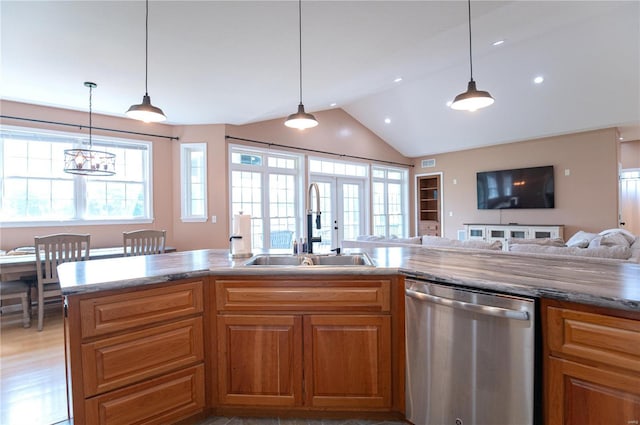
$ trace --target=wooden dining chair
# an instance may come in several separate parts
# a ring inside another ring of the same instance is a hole
[[[145,229],[135,231],[123,232],[123,238],[124,256],[132,256],[156,254],[160,254],[165,252],[166,230],[153,230]]]
[[[61,296],[59,281],[57,271],[57,266],[62,263],[88,260],[90,247],[90,234],[54,234],[49,236],[35,237],[35,244],[36,264],[38,291],[38,330],[41,331],[43,327],[44,313],[44,299],[48,297]]]
[[[23,316],[23,327],[27,328],[31,326],[31,286],[28,281],[18,280],[13,281],[4,281],[0,282],[0,301],[10,300],[11,299],[20,299]]]

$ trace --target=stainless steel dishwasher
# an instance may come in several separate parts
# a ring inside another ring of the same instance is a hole
[[[534,419],[535,303],[530,299],[437,284],[431,282],[405,279],[407,358],[407,418],[416,425],[533,425]]]

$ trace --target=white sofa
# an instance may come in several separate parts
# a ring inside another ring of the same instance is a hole
[[[342,240],[342,248],[353,248],[371,246],[399,246],[435,248],[454,248],[476,250],[493,250],[498,251],[502,250],[502,245],[500,241],[489,242],[473,240],[462,241],[440,237],[430,236],[421,236],[406,238],[399,238],[395,237],[387,238],[380,236],[363,235],[358,237],[354,240]]]
[[[556,240],[508,240],[509,252],[534,254],[541,255],[582,257],[586,258],[612,260],[640,263],[640,237],[633,234],[623,229],[608,229],[598,233],[592,233],[580,231],[573,235],[566,243]]]
[[[566,243],[561,239],[511,239],[507,241],[508,252],[503,252],[501,242],[497,241],[490,242],[474,240],[457,240],[439,237],[428,236],[404,238],[374,236],[366,235],[360,236],[353,240],[345,240],[341,243],[343,248],[395,246],[400,246],[434,248],[450,248],[466,250],[475,250],[494,251],[498,253],[507,255],[532,256],[543,258],[581,258],[597,262],[623,262],[640,263],[640,237],[632,234],[622,229],[608,229],[597,234],[580,231],[571,237]]]

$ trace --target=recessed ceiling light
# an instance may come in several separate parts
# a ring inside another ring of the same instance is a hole
[[[492,43],[493,46],[497,46],[501,45],[506,41],[504,40],[498,40]]]
[[[624,137],[620,136],[619,139],[621,141],[625,140],[624,139]]]
[[[334,107],[338,104],[335,102],[334,102],[330,104],[330,107]]]
[[[391,119],[389,118],[385,118],[384,121],[386,124],[390,124],[391,123]]]
[[[446,106],[449,107],[452,105],[453,101],[450,100],[446,102]]]
[[[544,81],[544,77],[542,76],[539,76],[535,77],[533,81],[535,82],[533,83],[540,84]]]
[[[398,83],[402,81],[404,79],[401,77],[396,77],[393,81],[395,82],[393,83]]]

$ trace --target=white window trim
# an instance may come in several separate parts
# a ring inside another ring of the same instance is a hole
[[[268,177],[271,173],[270,170],[278,174],[286,174],[294,176],[296,183],[296,191],[294,203],[297,212],[295,237],[303,234],[303,230],[306,217],[305,206],[306,194],[304,186],[304,179],[306,168],[305,156],[284,150],[268,149],[236,144],[228,144],[228,191],[229,195],[228,202],[229,217],[233,217],[232,186],[232,182],[231,175],[233,171],[241,171],[258,172],[262,174],[263,178],[263,188],[261,201],[262,203],[263,237],[265,242],[270,235],[271,230],[267,223],[270,217],[267,213],[269,208],[268,190],[264,189],[268,182]],[[232,163],[232,154],[242,151],[249,153],[260,153],[263,157],[263,164],[259,166],[246,164],[236,164]],[[268,166],[268,156],[296,157],[298,164],[298,169],[273,168]],[[233,223],[231,219],[229,221],[229,234],[233,233]]]
[[[207,144],[204,142],[200,143],[184,143],[180,145],[181,182],[181,222],[207,222],[208,218],[208,197],[207,174],[208,165],[207,156]],[[189,207],[191,191],[189,186],[190,180],[190,164],[185,155],[194,151],[200,151],[203,153],[204,161],[202,176],[204,195],[204,210],[202,215],[196,215],[190,214],[190,207]]]
[[[400,183],[402,190],[401,194],[402,198],[401,201],[403,214],[404,218],[403,223],[403,235],[399,237],[409,237],[410,220],[409,203],[409,170],[405,168],[387,166],[376,164],[372,164],[371,171],[371,187],[373,191],[373,183],[376,182],[384,183],[385,187],[385,215],[388,215],[388,211],[389,207],[388,202],[388,195],[387,191],[389,183]],[[403,176],[401,180],[391,179],[387,177],[389,171],[400,172]],[[374,169],[381,169],[385,170],[385,178],[373,177],[374,173]],[[371,203],[371,230],[373,230],[373,206]],[[389,234],[389,223],[387,219],[386,228],[386,233]]]
[[[62,219],[58,220],[54,219],[46,219],[40,220],[34,219],[19,221],[0,221],[0,228],[48,227],[69,226],[87,226],[117,224],[146,224],[154,222],[153,197],[153,145],[151,142],[142,140],[131,140],[115,138],[100,135],[93,137],[93,142],[98,144],[104,142],[111,144],[123,146],[130,145],[145,145],[148,153],[148,161],[145,162],[148,169],[148,180],[145,186],[145,192],[147,203],[145,207],[148,213],[146,217],[140,218],[130,218],[88,219],[82,218]],[[2,128],[8,131],[19,132],[33,134],[51,135],[53,137],[65,137],[78,140],[87,138],[85,134],[59,131],[45,129],[26,127],[9,126],[3,125]],[[73,176],[80,181],[79,185],[84,186],[84,179],[80,176]],[[3,187],[0,183],[0,191]]]

